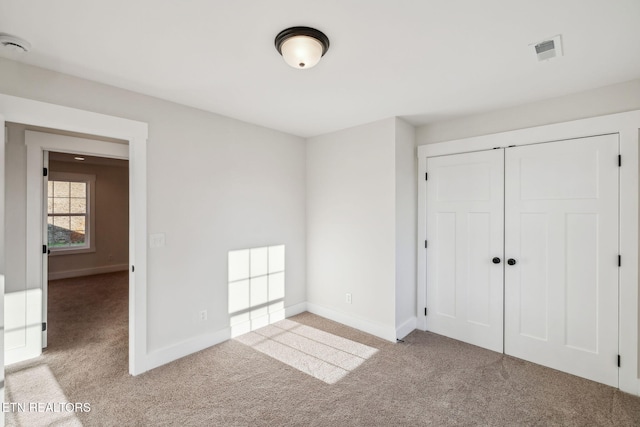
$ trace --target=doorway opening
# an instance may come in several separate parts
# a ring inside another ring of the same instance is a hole
[[[130,221],[129,238],[129,328],[128,333],[129,351],[128,360],[130,375],[137,375],[147,370],[147,252],[146,248],[147,232],[147,149],[148,123],[22,98],[0,94],[0,125],[6,129],[0,136],[0,140],[5,146],[5,150],[0,150],[0,159],[5,167],[5,174],[0,175],[0,193],[6,196],[5,188],[7,169],[12,163],[8,161],[5,140],[10,133],[5,125],[11,123],[37,130],[41,128],[59,134],[91,135],[95,140],[71,149],[63,144],[51,144],[45,147],[27,147],[26,170],[27,174],[42,183],[42,150],[83,152],[88,155],[102,155],[130,160],[129,216]],[[0,303],[4,307],[6,320],[8,307],[24,307],[24,311],[33,314],[23,329],[30,332],[27,339],[22,340],[20,349],[14,352],[24,360],[32,347],[42,348],[41,314],[42,255],[36,258],[42,243],[42,222],[38,222],[34,228],[24,226],[19,231],[23,245],[35,250],[23,257],[22,264],[29,280],[22,281],[22,291],[14,294],[22,296],[21,304],[10,304],[13,295],[10,290],[7,270],[11,244],[8,240],[8,230],[0,230],[0,255],[0,286],[4,285],[5,292],[0,295]],[[14,215],[13,206],[2,198],[0,205],[0,219],[9,224],[9,217],[23,218],[23,224],[31,218]],[[4,329],[4,340],[0,340],[0,349],[4,354],[3,366],[9,363],[7,339],[8,326],[6,321],[1,324]],[[42,190],[34,193],[38,204],[42,199]],[[101,141],[116,143],[106,146]],[[27,197],[31,200],[31,192],[26,191]]]
[[[45,222],[44,229],[48,253],[46,257],[47,287],[46,297],[43,301],[43,320],[46,324],[46,329],[43,333],[43,347],[51,345],[58,349],[71,344],[77,348],[78,344],[89,342],[81,338],[90,335],[95,343],[99,337],[111,337],[110,347],[122,349],[119,358],[127,356],[128,300],[129,220],[129,160],[86,155],[77,153],[45,152],[43,156],[48,157],[48,173],[43,202]]]

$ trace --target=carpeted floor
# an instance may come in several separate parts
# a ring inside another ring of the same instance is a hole
[[[135,377],[127,374],[127,272],[56,281],[49,286],[49,347],[40,358],[6,368],[7,400],[14,402],[77,402],[90,404],[90,412],[31,412],[6,414],[9,425],[170,426],[405,426],[427,425],[636,426],[640,425],[640,399],[599,384],[433,334],[415,331],[403,343],[393,344],[306,312],[266,329],[221,344]]]

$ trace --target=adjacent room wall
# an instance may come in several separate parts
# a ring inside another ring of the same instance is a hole
[[[22,97],[149,123],[148,160],[148,232],[165,234],[165,247],[148,249],[147,330],[148,352],[169,355],[194,347],[191,343],[214,342],[214,338],[229,333],[227,255],[232,250],[278,245],[286,246],[285,307],[293,307],[306,301],[305,206],[305,144],[302,138],[147,96],[0,58],[0,93]],[[16,173],[24,173],[24,164],[12,165]],[[201,310],[208,310],[207,321],[198,320]],[[13,247],[17,233],[12,242],[7,235],[7,247]],[[6,224],[14,225],[8,216]],[[7,206],[7,216],[13,207]],[[155,360],[168,359],[160,355]]]
[[[60,278],[71,277],[117,271],[127,270],[129,260],[128,241],[129,237],[128,204],[129,200],[128,185],[128,162],[123,160],[111,160],[115,165],[102,165],[78,162],[49,161],[49,168],[50,172],[68,172],[95,175],[95,232],[93,237],[95,244],[95,252],[72,254],[58,254],[49,256],[48,261],[49,280]]]
[[[456,119],[428,124],[417,128],[417,145],[421,145],[495,133],[574,120],[640,109],[640,79],[626,82],[586,91],[482,114],[472,115]]]
[[[395,119],[391,118],[337,132],[307,139],[307,294],[309,311],[325,316],[389,340],[395,340],[395,145]],[[352,304],[346,302],[346,293],[352,294]]]

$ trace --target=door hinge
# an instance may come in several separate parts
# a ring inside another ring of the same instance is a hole
[[[618,166],[621,167],[622,163],[621,159],[621,155],[618,155]]]
[[[428,244],[427,245],[427,240],[425,240],[424,245],[425,248],[427,248]]]
[[[46,322],[43,322],[42,325],[42,330],[43,332],[47,330],[47,326]]]
[[[428,180],[428,173],[425,173],[425,180]]]
[[[131,269],[132,273],[135,272],[135,266],[132,265]]]
[[[617,366],[620,367],[621,367],[621,357],[619,354],[617,357]]]
[[[42,246],[43,252],[41,253],[46,254],[47,254],[47,245],[44,245]]]
[[[47,168],[43,168],[43,176],[46,177],[48,176],[48,170]]]
[[[618,265],[620,268],[621,264],[621,255],[618,255]]]
[[[427,309],[425,306],[424,311],[424,315],[427,316]]]

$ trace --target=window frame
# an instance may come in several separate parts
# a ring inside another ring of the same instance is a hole
[[[47,238],[47,244],[50,256],[54,256],[67,255],[96,252],[95,241],[95,188],[96,176],[92,174],[50,171],[49,170],[48,181],[77,182],[82,182],[86,183],[87,212],[85,218],[85,245],[73,247],[51,247]],[[48,205],[48,200],[49,196],[48,187],[45,189],[46,195],[44,203],[45,207],[45,216],[47,223],[49,218]]]

